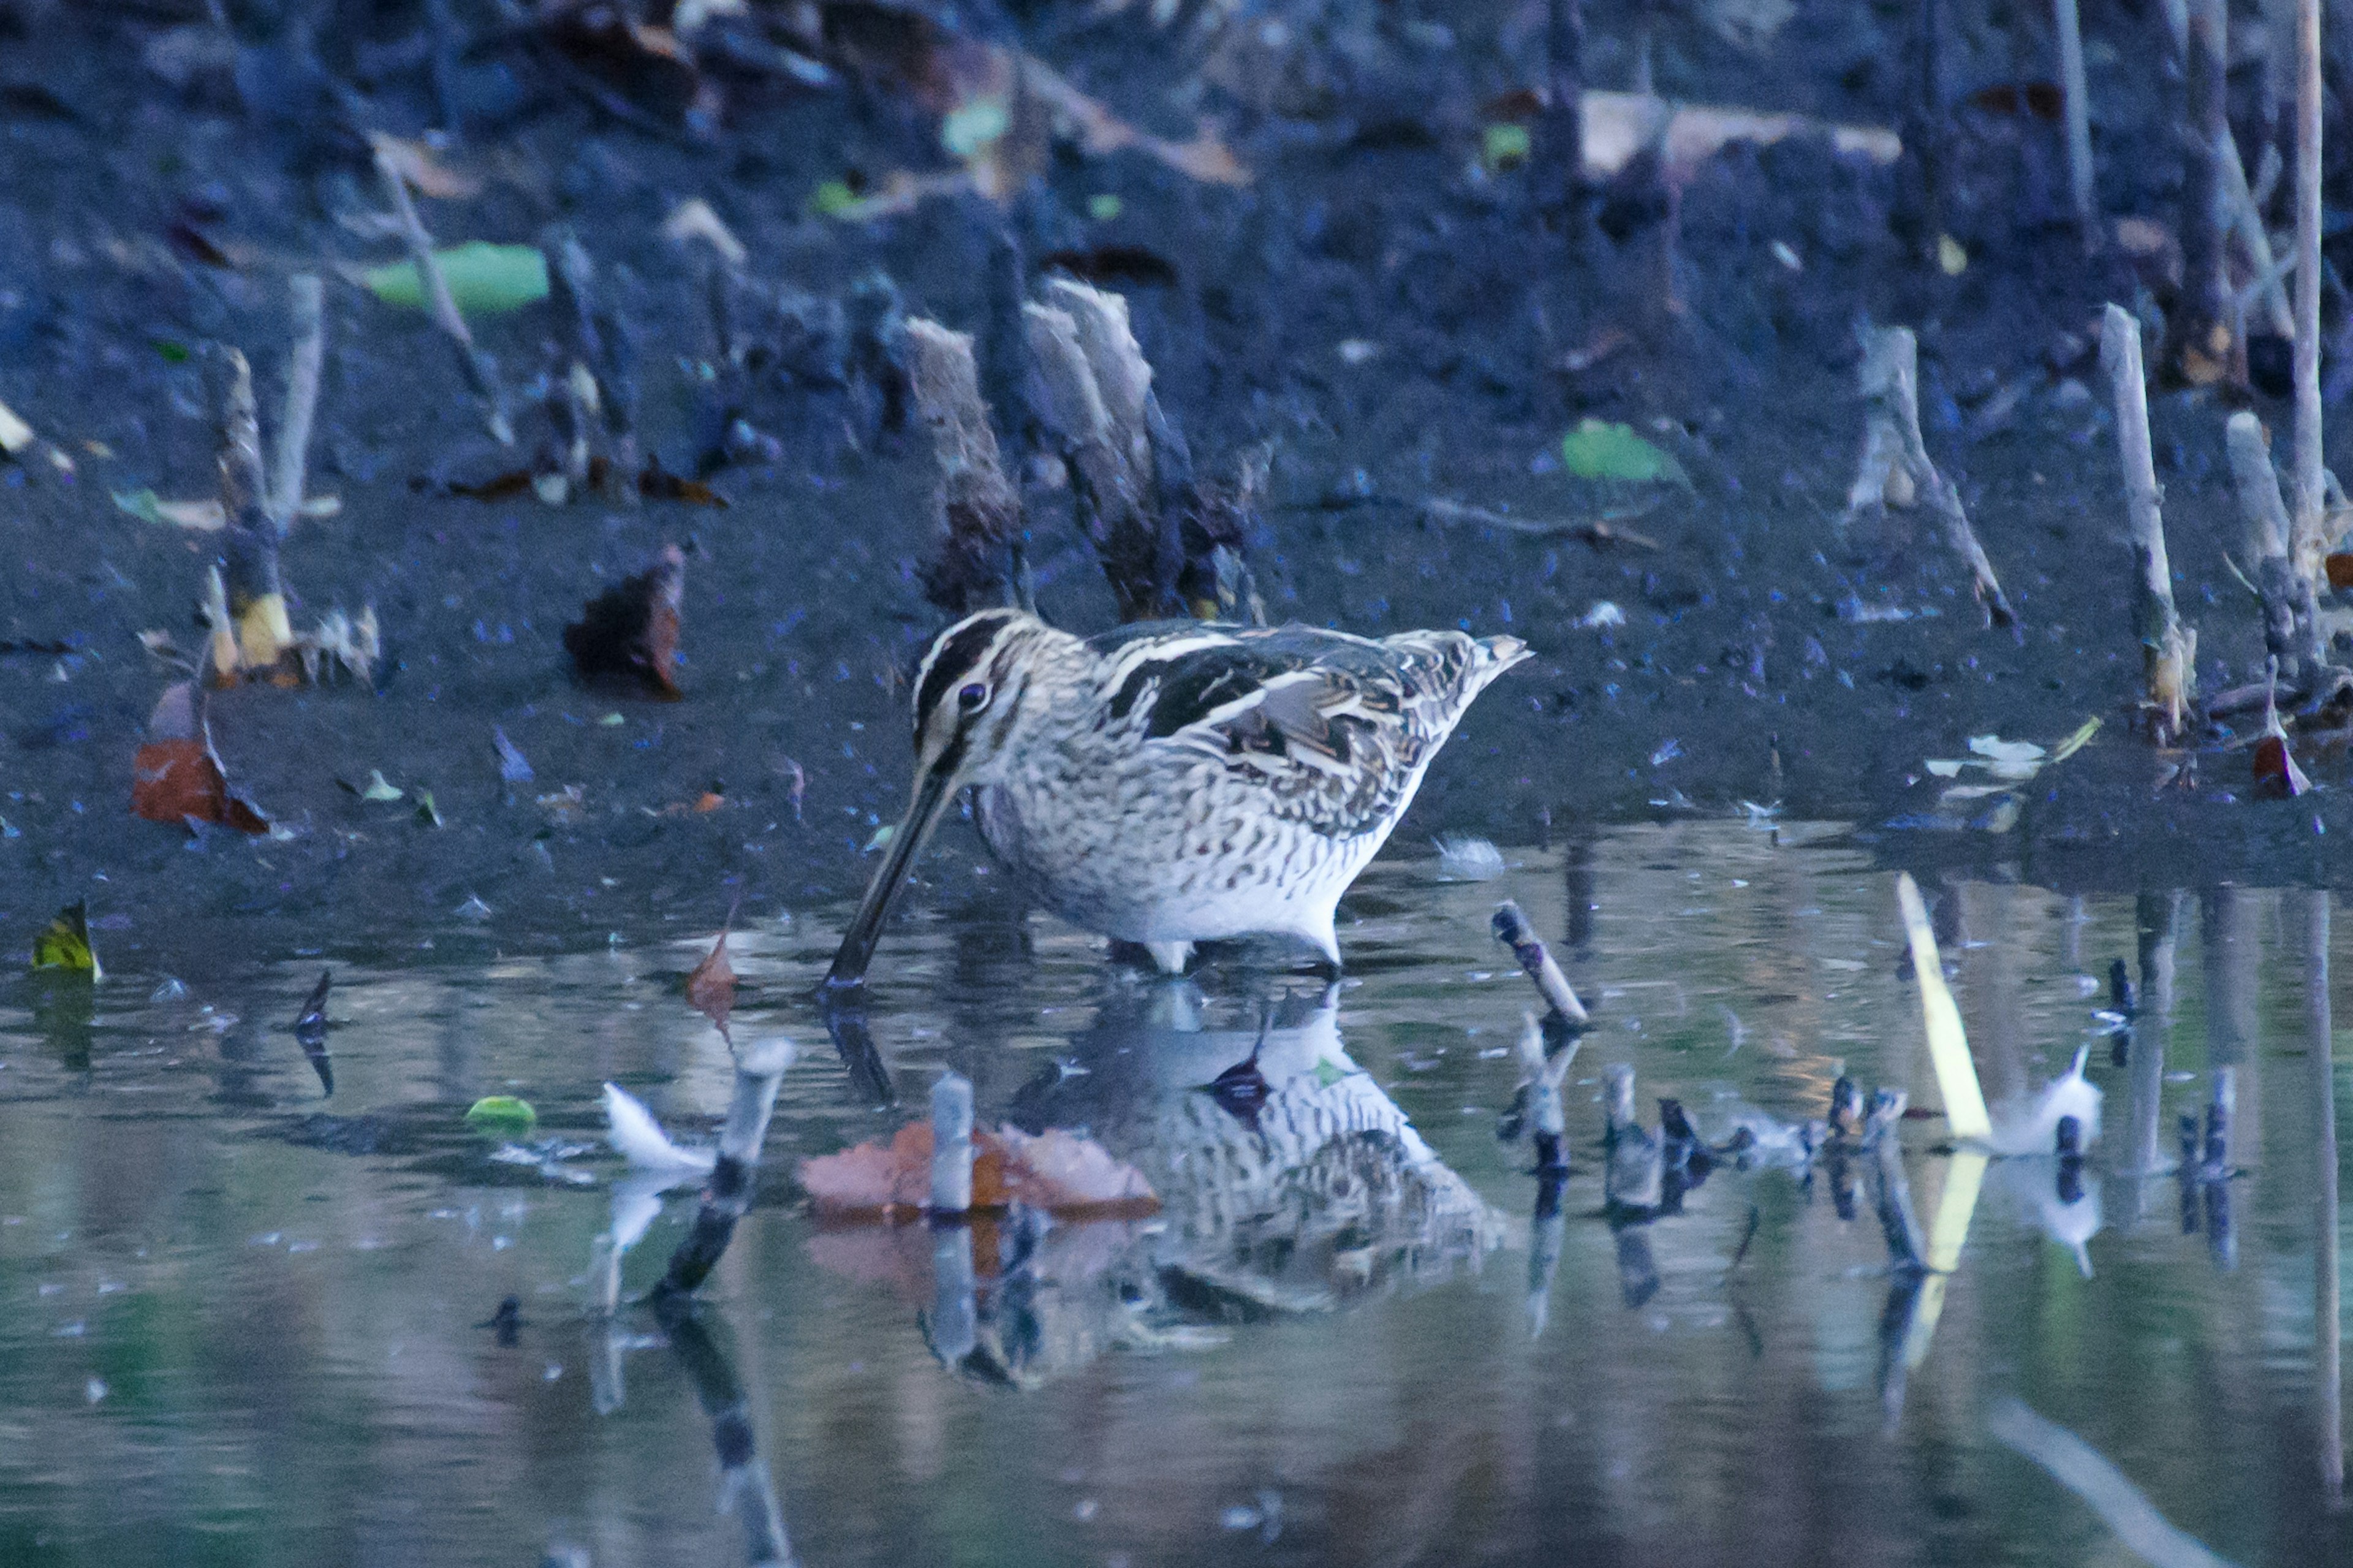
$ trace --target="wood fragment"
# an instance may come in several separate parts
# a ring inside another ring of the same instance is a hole
[[[2295,148],[2295,195],[2296,221],[2293,362],[2295,405],[2294,463],[2295,484],[2291,555],[2296,572],[2310,584],[2319,582],[2328,544],[2326,536],[2319,327],[2323,92],[2320,55],[2319,0],[2296,0],[2296,110]]]
[[[1505,900],[1496,908],[1491,923],[1493,935],[1510,948],[1550,1008],[1569,1025],[1581,1029],[1588,1025],[1590,1017],[1554,959],[1515,901]]]
[[[2136,629],[2144,648],[2145,702],[2150,714],[2152,732],[2161,744],[2172,744],[2183,732],[2186,709],[2193,694],[2195,634],[2184,629],[2175,607],[2158,489],[2154,472],[2138,322],[2117,304],[2105,307],[2101,335],[2101,359],[2112,384],[2128,521],[2137,569]]]
[[[303,273],[290,279],[289,293],[294,336],[289,364],[286,396],[280,423],[267,510],[273,531],[282,540],[303,511],[308,449],[319,396],[324,357],[323,289],[320,276]]]
[[[1895,327],[1873,331],[1866,344],[1861,377],[1867,405],[1864,463],[1850,493],[1850,505],[1873,506],[1872,484],[1875,477],[1880,502],[1894,501],[1893,475],[1900,468],[1910,489],[1944,522],[1948,542],[1971,571],[1973,594],[1989,625],[2013,629],[2016,616],[1970,524],[1957,492],[1926,453],[1917,415],[1917,342],[1909,328]],[[1890,433],[1896,450],[1886,450]]]
[[[2184,268],[2183,286],[2173,313],[2178,328],[2167,332],[2167,359],[2171,373],[2191,386],[2211,384],[2228,374],[2236,339],[2227,310],[2224,246],[2225,178],[2221,168],[2226,136],[2227,0],[2191,0],[2189,17],[2188,83],[2185,173],[2179,224]]]
[[[2071,193],[2078,226],[2087,250],[2097,249],[2101,230],[2094,184],[2084,53],[2077,0],[2053,0],[2060,56],[2062,95]]]
[[[2263,607],[2265,644],[2281,674],[2293,682],[2302,678],[2308,664],[2316,671],[2323,661],[2323,650],[2316,621],[2316,601],[2311,582],[2294,570],[2290,554],[2290,519],[2283,503],[2261,422],[2252,412],[2242,410],[2231,416],[2226,428],[2227,449],[2241,510],[2247,528],[2246,550],[2255,563],[2254,581]]]
[[[917,416],[930,433],[938,475],[939,531],[933,554],[922,569],[926,596],[953,616],[1010,600],[1011,589],[1009,546],[1023,522],[1021,499],[1003,471],[997,437],[980,393],[973,337],[917,318],[906,323],[909,372]]]

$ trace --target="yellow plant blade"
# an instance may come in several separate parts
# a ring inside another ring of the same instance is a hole
[[[1958,1011],[1945,980],[1930,920],[1916,885],[1909,873],[1899,873],[1897,890],[1918,986],[1930,1055],[1948,1121],[1956,1139],[1984,1141],[1991,1136],[1990,1121]]]
[[[2048,760],[2049,764],[2063,762],[2073,754],[2096,735],[2102,725],[2102,720],[2095,716],[2087,720],[2072,733],[2054,747]]]
[[[1978,1197],[1989,1156],[1975,1150],[1962,1150],[1951,1158],[1930,1230],[1926,1260],[1931,1272],[1925,1280],[1906,1337],[1904,1353],[1906,1367],[1916,1367],[1926,1359],[1939,1316],[1949,1274],[1957,1268]]]
[[[280,650],[293,640],[283,595],[269,593],[247,604],[237,620],[237,637],[240,663],[248,668],[265,670],[278,663]]]
[[[85,905],[79,901],[61,910],[36,940],[33,950],[33,969],[57,969],[88,973],[93,981],[102,977],[102,969],[89,941]]]

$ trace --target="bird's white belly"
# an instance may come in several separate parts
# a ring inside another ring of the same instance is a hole
[[[1165,792],[1121,802],[1072,802],[1042,789],[992,785],[979,792],[977,819],[985,839],[1029,892],[1053,912],[1085,929],[1134,942],[1198,942],[1257,933],[1293,934],[1328,948],[1335,905],[1388,835],[1387,823],[1374,832],[1336,839],[1241,806],[1220,812],[1206,777],[1198,792]]]

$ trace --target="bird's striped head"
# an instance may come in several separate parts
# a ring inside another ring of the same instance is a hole
[[[1029,681],[1029,664],[1039,645],[1057,635],[1032,616],[1008,607],[980,611],[950,626],[934,639],[917,669],[913,682],[913,731],[919,780],[936,772],[949,775],[951,784],[971,782],[1001,752],[1017,721]]]
[[[914,796],[834,961],[828,984],[854,984],[862,977],[892,897],[946,806],[964,784],[986,781],[1018,724],[1039,653],[1058,640],[1078,649],[1081,645],[1024,612],[1002,607],[978,612],[950,626],[934,640],[916,670],[912,717],[915,754]]]

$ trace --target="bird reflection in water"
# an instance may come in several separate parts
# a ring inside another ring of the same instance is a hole
[[[1340,1040],[1336,986],[1260,1004],[1209,1002],[1190,980],[1108,980],[1092,1024],[1013,1094],[1004,1120],[1032,1134],[1051,1128],[1082,1130],[1142,1173],[1162,1204],[1152,1218],[1056,1220],[1019,1209],[970,1219],[968,1247],[925,1226],[820,1231],[811,1243],[817,1261],[839,1271],[894,1283],[919,1303],[925,1340],[949,1366],[981,1380],[1026,1387],[1114,1350],[1199,1349],[1222,1342],[1222,1325],[1338,1310],[1368,1294],[1438,1282],[1479,1264],[1504,1241],[1505,1220],[1440,1160]]]

